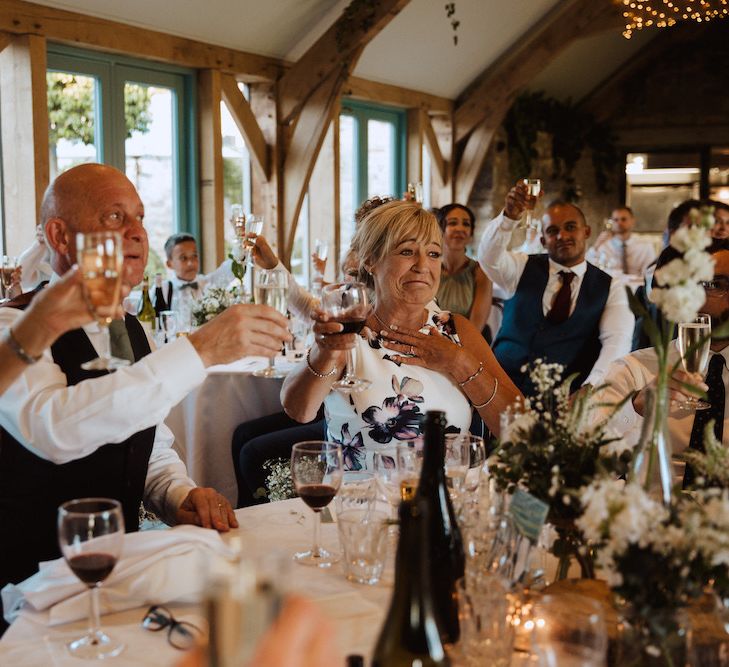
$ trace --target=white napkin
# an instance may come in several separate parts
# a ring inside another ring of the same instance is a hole
[[[101,586],[100,605],[102,614],[116,612],[140,606],[173,602],[194,603],[200,599],[211,560],[230,557],[235,554],[223,541],[217,531],[186,525],[167,530],[145,531],[125,535],[122,555],[111,575]],[[40,564],[38,573],[17,585],[9,584],[1,592],[6,621],[12,622],[25,606],[37,611],[49,610],[49,625],[55,625],[85,618],[88,613],[88,589],[72,572],[63,558]]]

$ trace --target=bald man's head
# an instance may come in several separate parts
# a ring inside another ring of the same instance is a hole
[[[83,164],[72,168],[58,176],[49,186],[45,193],[41,207],[41,222],[51,254],[51,263],[54,271],[60,275],[66,272],[76,261],[76,234],[99,231],[117,231],[123,237],[125,282],[133,286],[141,281],[148,254],[147,236],[143,226],[144,209],[136,189],[126,176],[118,170],[107,165],[95,164]]]

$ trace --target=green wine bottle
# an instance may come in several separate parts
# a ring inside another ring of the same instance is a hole
[[[146,274],[142,283],[142,297],[137,314],[137,318],[149,336],[155,331],[156,314],[155,309],[150,298],[149,291],[149,282]]]
[[[429,540],[432,558],[434,565],[431,569],[431,585],[435,608],[443,633],[440,638],[446,643],[456,643],[460,635],[456,590],[458,581],[465,575],[465,558],[462,536],[457,522],[447,486],[444,464],[445,460],[445,432],[446,424],[445,413],[440,411],[427,411],[423,428],[424,440],[424,454],[421,475],[416,496],[427,504],[430,530]]]
[[[430,573],[433,567],[429,545],[429,520],[427,503],[417,499],[411,502],[402,502],[399,509],[400,535],[397,551],[394,588],[389,610],[377,641],[373,655],[372,667],[446,667],[451,664],[441,641],[441,631],[431,592],[431,580]]]

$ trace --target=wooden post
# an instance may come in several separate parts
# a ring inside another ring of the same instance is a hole
[[[312,173],[308,189],[309,195],[309,233],[311,244],[308,253],[313,251],[313,243],[316,238],[325,239],[329,241],[329,251],[325,278],[330,282],[334,280],[337,271],[335,247],[335,229],[334,225],[339,205],[338,195],[332,185],[338,179],[338,175],[335,171],[334,138],[334,129],[335,123],[330,123]],[[309,262],[309,255],[304,248],[304,261]]]
[[[433,130],[434,137],[440,150],[443,163],[443,174],[439,173],[434,153],[431,149],[432,174],[431,199],[432,205],[438,207],[446,205],[455,201],[453,165],[453,129],[452,114],[434,116],[429,119]]]
[[[0,53],[0,115],[2,121],[3,198],[5,207],[5,228],[9,252],[17,254],[33,242],[42,198],[49,179],[49,151],[46,70],[46,38],[35,35],[21,35],[11,39]]]
[[[201,254],[203,271],[212,271],[224,258],[224,204],[222,142],[220,107],[221,101],[221,73],[217,70],[201,70],[198,79],[199,136],[200,163],[200,178]]]
[[[419,108],[413,108],[407,110],[407,148],[406,181],[409,183],[423,182],[423,176],[422,153],[423,147],[424,121],[428,123],[427,118],[424,119],[425,112]]]

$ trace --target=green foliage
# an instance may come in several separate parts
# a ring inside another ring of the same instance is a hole
[[[94,78],[86,76],[77,76],[69,73],[49,72],[47,76],[47,87],[49,122],[49,141],[53,146],[60,139],[79,141],[87,145],[95,142]],[[125,122],[127,139],[134,131],[147,133],[152,119],[149,110],[151,99],[150,87],[127,83],[125,87]]]
[[[223,171],[224,199],[229,202],[234,203],[242,203],[242,190],[243,172],[240,159],[236,158],[223,158]]]
[[[582,193],[574,176],[574,170],[585,148],[591,150],[596,185],[601,192],[606,192],[609,173],[615,169],[618,159],[614,135],[610,127],[595,120],[593,116],[570,101],[564,102],[546,96],[543,91],[530,93],[524,93],[515,100],[504,121],[504,127],[507,133],[510,170],[513,180],[530,175],[533,161],[537,158],[536,143],[539,132],[545,132],[552,136],[552,156],[554,167],[552,178],[563,180],[562,196],[569,201],[577,201]]]

